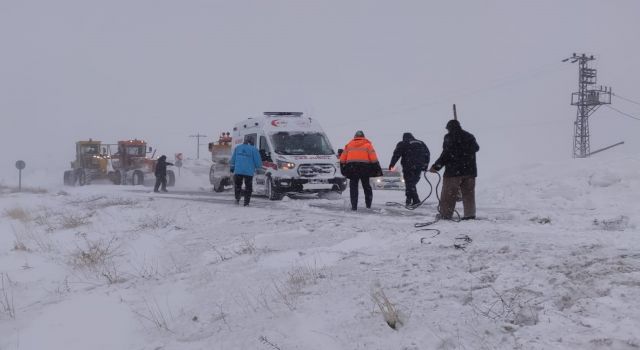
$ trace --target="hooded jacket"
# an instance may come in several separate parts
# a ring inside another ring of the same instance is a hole
[[[446,127],[448,131],[444,138],[443,146],[443,150],[440,156],[433,166],[437,171],[445,167],[444,177],[470,176],[477,177],[477,173],[476,154],[479,150],[479,146],[474,136],[470,133],[462,129],[457,120],[450,120]]]
[[[344,148],[344,150],[340,157],[340,162],[343,167],[343,175],[347,177],[367,177],[381,176],[382,173],[376,153],[370,141],[364,137],[355,136]]]
[[[229,163],[233,173],[237,175],[254,176],[256,169],[261,168],[262,166],[262,162],[259,151],[255,147],[247,143],[239,145],[234,149],[233,154]]]
[[[167,172],[167,166],[169,165],[173,165],[172,163],[166,162],[166,156],[162,155],[163,156],[159,157],[156,163],[155,170],[155,176],[166,176]]]
[[[403,172],[407,171],[416,172],[427,168],[430,161],[430,153],[428,148],[425,143],[414,138],[412,134],[407,132],[403,134],[403,140],[397,144],[392,157],[389,168],[393,168],[400,158]]]

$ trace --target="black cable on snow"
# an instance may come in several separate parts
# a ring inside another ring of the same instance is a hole
[[[442,232],[438,229],[432,228],[428,228],[426,227],[432,225],[441,220],[440,215],[440,209],[441,201],[439,193],[439,188],[442,181],[442,178],[440,174],[436,172],[435,174],[439,177],[435,188],[435,194],[438,201],[438,205],[437,208],[438,214],[435,219],[436,220],[425,222],[419,222],[414,224],[414,228],[416,228],[420,231],[431,231],[435,233],[430,237],[422,237],[419,242],[422,244],[428,243],[424,240],[428,238],[433,238],[439,235]],[[423,171],[423,176],[428,184],[430,189],[428,194],[420,203],[413,205],[407,205],[397,202],[386,202],[387,206],[403,207],[409,210],[414,210],[421,206],[434,193],[434,189],[433,185],[429,180],[427,176],[427,171]],[[453,209],[458,219],[452,219],[452,221],[457,222],[461,222],[461,217],[457,210]]]

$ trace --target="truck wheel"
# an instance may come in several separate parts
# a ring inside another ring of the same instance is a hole
[[[74,186],[75,182],[76,178],[75,180],[74,172],[70,170],[64,172],[63,181],[64,185],[69,186]]]
[[[85,169],[78,169],[77,172],[77,179],[78,183],[80,186],[84,186],[86,183],[86,174],[84,170]]]
[[[167,170],[167,186],[175,186],[175,182],[176,178],[175,177],[175,173],[171,170]]]
[[[215,186],[214,169],[214,165],[212,165],[210,169],[209,176],[209,180],[211,185],[214,185],[214,189],[216,186]]]
[[[120,185],[122,182],[122,176],[120,171],[118,170],[114,172],[111,172],[110,174],[110,178],[113,184],[118,185]]]
[[[265,186],[265,193],[268,199],[271,200],[281,200],[284,196],[284,194],[277,192],[273,184],[273,180],[269,177],[268,176]]]
[[[213,188],[214,192],[223,192],[224,190],[225,185],[225,181],[226,180],[222,179],[216,184],[214,181]]]
[[[143,185],[144,183],[144,174],[139,170],[135,170],[132,175],[132,178],[131,185]]]

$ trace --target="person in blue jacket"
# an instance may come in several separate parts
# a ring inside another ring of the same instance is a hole
[[[230,161],[230,171],[234,174],[235,194],[236,204],[239,204],[242,194],[244,194],[244,206],[248,206],[249,204],[252,191],[252,180],[256,170],[257,169],[262,167],[262,162],[259,151],[253,146],[252,140],[246,139],[244,143],[235,148]],[[245,190],[242,192],[242,185],[243,181],[245,185]]]

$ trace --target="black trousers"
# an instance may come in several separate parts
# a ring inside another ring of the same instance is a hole
[[[158,192],[158,191],[161,185],[161,190],[164,192],[166,192],[167,180],[166,175],[156,175],[156,180],[154,188],[154,192]]]
[[[417,191],[416,186],[420,179],[421,174],[421,170],[406,170],[402,172],[405,183],[405,187],[406,203],[408,205],[414,205],[420,203],[420,199]]]
[[[367,208],[371,207],[373,192],[369,180],[369,176],[361,176],[357,177],[350,177],[350,198],[353,211],[357,209],[359,192],[358,187],[358,182],[362,182],[362,185],[365,197],[365,203]]]
[[[253,176],[241,175],[234,175],[235,191],[235,197],[238,202],[244,194],[244,204],[247,205],[249,204],[252,192],[252,180]],[[244,181],[245,188],[243,192],[242,185]]]

